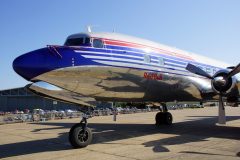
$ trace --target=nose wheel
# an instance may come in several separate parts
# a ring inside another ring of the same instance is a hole
[[[167,107],[165,103],[162,104],[162,109],[160,109],[161,111],[156,114],[155,119],[156,123],[154,123],[158,126],[163,125],[171,125],[173,120],[172,114],[169,112],[168,111]]]
[[[156,124],[157,126],[162,125],[171,125],[173,120],[172,114],[169,112],[158,112],[155,117]]]
[[[69,141],[71,145],[75,148],[82,148],[87,146],[91,143],[92,139],[92,133],[91,129],[87,127],[87,117],[88,116],[84,115],[80,123],[76,124],[70,129],[69,134]]]

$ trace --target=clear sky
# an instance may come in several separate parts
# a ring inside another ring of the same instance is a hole
[[[22,54],[45,46],[48,44],[63,44],[66,38],[70,34],[86,31],[86,25],[97,25],[92,31],[112,31],[114,27],[117,32],[148,39],[185,50],[193,52],[233,64],[240,63],[240,0],[142,0],[46,0],[41,0],[37,1],[31,0],[0,0],[0,62],[1,67],[0,74],[0,90],[4,89],[24,86],[25,84],[29,83],[15,73],[12,68],[12,62],[14,58]]]

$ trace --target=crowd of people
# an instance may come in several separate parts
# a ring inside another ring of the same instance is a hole
[[[55,119],[74,118],[80,117],[83,113],[87,113],[89,117],[98,116],[104,116],[113,115],[114,113],[119,114],[129,114],[145,112],[158,111],[160,107],[147,107],[149,106],[138,108],[140,107],[124,106],[126,107],[122,107],[96,108],[91,110],[85,111],[67,109],[65,110],[52,110],[34,109],[30,111],[29,109],[26,109],[22,111],[16,110],[12,112],[0,112],[0,124],[10,123],[23,122],[34,122],[51,120]],[[176,105],[174,106],[168,106],[168,109],[173,110],[178,109],[182,109],[190,106],[186,105]]]

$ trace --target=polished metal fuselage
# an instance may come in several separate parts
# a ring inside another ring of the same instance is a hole
[[[105,66],[107,67],[95,66],[84,66],[80,67],[71,67],[59,69],[49,72],[43,74],[33,79],[43,81],[57,86],[71,92],[80,94],[82,96],[87,97],[91,97],[98,101],[107,101],[140,102],[144,101],[147,102],[157,102],[180,101],[201,101],[204,99],[209,100],[213,100],[217,98],[215,95],[215,98],[211,87],[211,83],[208,79],[202,78],[198,78],[182,76],[171,74],[167,74],[160,73],[161,79],[154,79],[145,77],[144,74],[148,73],[147,71],[128,68]]]
[[[94,101],[151,102],[186,101],[201,101],[210,100],[214,101],[218,99],[217,93],[212,88],[211,80],[189,72],[185,68],[188,63],[192,63],[197,66],[202,67],[208,72],[209,70],[212,75],[222,69],[226,69],[229,65],[205,57],[175,49],[145,40],[113,33],[89,33],[85,34],[79,34],[73,35],[74,38],[85,36],[92,38],[102,39],[105,42],[103,48],[97,48],[92,45],[88,46],[78,46],[70,47],[66,46],[35,51],[35,55],[29,58],[31,61],[37,55],[42,63],[38,63],[38,67],[31,67],[41,69],[38,74],[32,74],[32,70],[28,71],[29,76],[22,72],[23,77],[28,77],[31,82],[42,81],[60,87],[61,91],[54,92],[46,87],[30,85],[29,89],[36,93],[44,95],[52,98],[59,99],[73,103],[77,100],[79,104],[87,104],[92,105]],[[235,97],[239,97],[240,87],[240,77],[238,76],[236,83],[231,88],[230,96]],[[48,55],[48,61],[41,57]]]

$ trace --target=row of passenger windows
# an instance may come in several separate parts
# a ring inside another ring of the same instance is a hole
[[[92,43],[90,39],[91,38],[87,38],[81,37],[83,38],[71,38],[67,39],[64,45],[69,46],[78,46],[87,45],[91,45],[91,43],[93,47],[98,48],[103,48],[104,46],[104,44],[102,40],[100,39],[92,39]]]
[[[197,66],[200,68],[210,74],[215,74],[217,70],[214,68],[207,67]],[[147,63],[151,63],[151,56],[149,55],[144,55],[144,62]],[[158,64],[161,66],[163,66],[165,63],[164,59],[162,57],[158,57]]]

